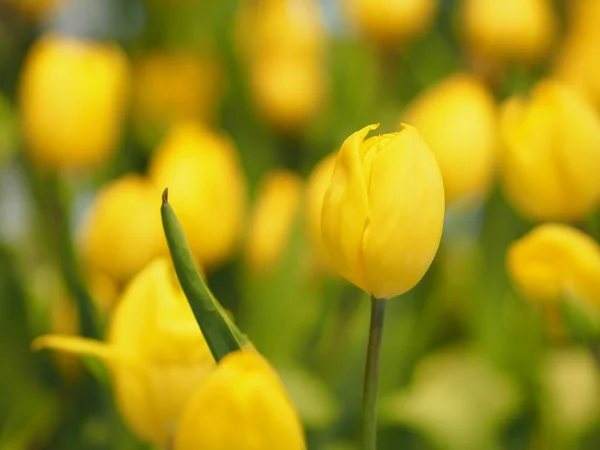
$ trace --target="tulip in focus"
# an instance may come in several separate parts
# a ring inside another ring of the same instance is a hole
[[[249,231],[247,238],[245,252],[249,266],[258,272],[266,272],[275,265],[289,242],[302,199],[302,191],[303,187],[301,178],[292,172],[281,170],[270,174],[261,182],[255,206],[250,218]]]
[[[526,217],[533,220],[579,220],[590,214],[597,205],[600,195],[600,120],[591,106],[573,89],[554,81],[544,80],[534,87],[529,99],[511,98],[501,107],[500,124],[503,146],[500,160],[502,181],[505,194],[517,210]]]
[[[151,181],[138,175],[128,174],[103,187],[94,201],[84,226],[81,242],[81,249],[84,263],[93,270],[99,271],[118,281],[127,281],[142,269],[161,252],[164,239],[159,211],[160,199],[159,192]]]
[[[20,82],[20,110],[23,136],[30,156],[36,164],[49,169],[89,169],[98,167],[111,157],[118,147],[127,97],[129,74],[127,59],[123,51],[114,44],[104,44],[51,34],[41,36],[32,47],[26,59]]]
[[[495,105],[492,95],[481,81],[469,74],[456,74],[433,86],[418,96],[407,108],[402,120],[416,127],[434,153],[442,173],[447,204],[466,195],[476,195],[480,196],[486,192],[493,178],[497,138],[497,128]]]
[[[246,188],[244,176],[234,144],[226,137],[213,132],[195,122],[185,122],[174,126],[157,150],[150,165],[150,177],[159,189],[169,188],[170,201],[188,239],[191,250],[202,266],[207,268],[221,263],[232,254],[239,238],[245,212]]]
[[[150,264],[131,281],[114,311],[110,324],[106,343],[78,337],[59,335],[42,336],[33,343],[35,348],[50,348],[78,354],[96,356],[107,364],[113,375],[116,402],[126,423],[141,438],[161,448],[166,448],[172,440],[182,412],[191,392],[205,380],[216,365],[185,297],[178,284],[170,262],[166,259],[157,259]]]
[[[174,450],[301,450],[306,448],[301,423],[280,379],[270,364],[260,354],[250,351],[237,351],[226,356],[193,394],[182,416],[174,443]]]
[[[458,16],[460,31],[469,51],[476,57],[495,61],[528,64],[537,63],[546,56],[551,48],[556,32],[557,20],[551,0],[462,0]]]
[[[344,0],[345,6],[348,14],[363,35],[370,40],[383,46],[391,46],[405,43],[426,32],[433,24],[438,7],[438,0]]]
[[[441,237],[445,210],[444,191],[441,172],[433,154],[416,129],[408,125],[400,132],[376,136],[365,140],[366,135],[379,125],[370,125],[348,137],[338,153],[333,174],[324,200],[322,214],[322,236],[324,247],[333,265],[342,276],[376,298],[390,298],[408,291],[418,283],[429,267],[437,251]]]
[[[324,158],[315,166],[310,175],[307,182],[306,193],[306,222],[308,233],[312,247],[316,266],[319,271],[330,271],[330,265],[322,241],[322,222],[321,222],[323,203],[325,195],[333,174],[337,154],[333,153]]]

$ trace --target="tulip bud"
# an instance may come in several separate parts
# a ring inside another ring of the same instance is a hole
[[[308,233],[312,246],[315,262],[319,270],[324,271],[328,271],[330,267],[327,255],[323,246],[322,237],[322,210],[325,195],[333,174],[337,154],[333,153],[322,159],[314,168],[311,173],[307,182],[306,193],[306,216]]]
[[[360,30],[368,39],[385,46],[391,46],[400,43],[404,44],[427,31],[433,24],[438,5],[437,0],[345,0],[345,5],[349,16]]]
[[[125,421],[137,435],[161,448],[167,448],[172,440],[182,412],[193,389],[200,385],[215,366],[214,360],[199,328],[187,301],[176,280],[170,262],[166,259],[158,259],[151,263],[130,282],[114,311],[108,331],[107,343],[76,337],[53,335],[40,337],[33,343],[36,348],[52,348],[78,354],[97,356],[106,362],[113,374],[116,402]]]
[[[86,265],[117,280],[126,281],[138,272],[160,253],[164,239],[160,218],[160,193],[151,182],[137,175],[130,174],[111,182],[103,187],[94,201],[84,226],[81,244],[81,249]]]
[[[302,191],[303,187],[301,178],[292,172],[280,170],[270,174],[261,182],[255,206],[250,219],[249,232],[246,243],[245,253],[249,266],[259,272],[265,272],[274,266],[288,244],[302,198]]]
[[[500,117],[500,128],[503,145],[500,161],[503,187],[508,198],[519,212],[533,220],[578,220],[590,214],[597,204],[600,194],[600,121],[591,106],[573,90],[556,82],[546,80],[539,83],[533,90],[528,100],[513,97],[503,105]]]
[[[525,63],[537,63],[548,53],[555,36],[557,19],[549,0],[463,0],[459,12],[459,21],[461,34],[469,50],[478,57],[499,61]]]
[[[247,351],[237,351],[226,356],[193,394],[182,416],[175,440],[174,450],[261,450],[274,449],[301,450],[306,448],[304,440],[302,427],[297,414],[276,372],[264,358],[255,352]]]
[[[220,91],[220,82],[217,65],[210,59],[202,59],[191,53],[165,53],[150,53],[138,61],[135,68],[135,78],[136,82],[133,88],[133,112],[136,125],[141,132],[155,136],[156,131],[162,131],[166,129],[172,124],[182,120],[199,120],[203,122],[210,122],[214,114]]]
[[[20,104],[23,135],[33,162],[50,169],[83,169],[97,167],[109,159],[118,146],[128,86],[128,66],[126,57],[120,48],[113,44],[102,44],[55,35],[46,35],[39,39],[33,46],[26,60],[21,79],[20,94]]]
[[[408,125],[400,132],[377,136],[364,140],[369,131],[376,129],[379,125],[370,125],[348,137],[337,155],[334,172],[324,200],[322,214],[322,236],[324,246],[334,267],[345,278],[368,293],[378,298],[390,298],[408,291],[421,279],[429,267],[437,251],[441,238],[444,216],[444,190],[440,170],[434,156],[416,129]]]
[[[171,130],[157,150],[150,165],[150,175],[156,186],[162,189],[169,187],[170,201],[188,239],[191,250],[202,266],[207,267],[219,264],[230,256],[237,243],[243,221],[246,197],[245,181],[236,150],[232,142],[226,137],[212,132],[195,122],[186,122],[177,125]]]
[[[508,271],[517,287],[526,297],[539,302],[556,302],[562,298],[567,297],[582,299],[600,307],[600,246],[588,235],[570,226],[556,223],[546,223],[538,226],[532,231],[511,245],[508,251],[507,258]]]
[[[458,74],[448,78],[419,95],[406,109],[403,120],[417,128],[434,153],[440,166],[444,182],[444,187],[447,203],[466,195],[480,195],[486,192],[492,180],[494,169],[496,142],[496,115],[494,99],[486,87],[476,78],[466,74]]]

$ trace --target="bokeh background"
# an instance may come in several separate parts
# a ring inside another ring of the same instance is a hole
[[[417,126],[438,158],[446,186],[447,208],[443,240],[432,267],[417,288],[389,302],[383,340],[379,449],[594,449],[600,447],[600,370],[594,343],[566,333],[560,319],[519,293],[506,271],[506,249],[541,220],[567,220],[596,239],[600,234],[596,211],[597,190],[577,214],[545,213],[544,199],[520,200],[547,164],[569,164],[557,156],[568,141],[596,133],[600,100],[600,5],[596,0],[223,0],[0,0],[0,450],[152,449],[124,425],[103,372],[72,356],[32,352],[31,340],[45,333],[91,334],[82,306],[91,294],[101,323],[107,322],[126,284],[155,257],[166,253],[159,212],[161,190],[169,185],[172,203],[211,288],[256,346],[277,368],[301,416],[310,449],[346,450],[356,448],[369,309],[368,296],[338,277],[329,266],[319,242],[319,207],[332,165],[331,155],[351,133],[376,122],[382,134],[400,130],[402,121]],[[503,149],[511,144],[498,107],[513,96],[540,100],[537,108],[552,108],[553,97],[576,95],[579,106],[553,121],[532,118],[521,128],[520,142],[552,147],[515,179],[503,173]],[[565,84],[568,93],[552,94],[551,77]],[[567,203],[578,203],[576,190],[567,195]]]

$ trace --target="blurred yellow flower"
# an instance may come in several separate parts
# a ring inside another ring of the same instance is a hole
[[[284,170],[278,170],[266,176],[260,184],[255,205],[250,218],[248,233],[245,248],[245,256],[250,267],[258,272],[266,272],[274,266],[288,244],[300,207],[303,185],[301,178],[293,172]]]
[[[587,301],[600,308],[600,246],[588,235],[568,225],[555,223],[546,223],[536,227],[526,235],[511,245],[507,254],[507,263],[508,271],[517,288],[530,299],[541,302],[555,302],[564,297],[570,297]]]
[[[420,94],[407,108],[403,116],[403,121],[416,127],[434,153],[441,169],[447,203],[466,195],[480,195],[486,192],[491,183],[494,173],[495,157],[497,142],[497,127],[495,103],[492,95],[481,81],[475,77],[467,74],[455,74],[443,80]]]
[[[520,213],[533,220],[578,220],[590,214],[597,204],[600,194],[600,120],[591,106],[571,88],[551,80],[543,80],[535,86],[528,100],[515,97],[508,100],[501,109],[500,120],[501,135],[503,143],[500,158],[500,170],[505,194]]]
[[[50,348],[78,354],[96,356],[105,361],[113,375],[116,401],[125,421],[137,435],[161,448],[166,448],[172,440],[182,412],[192,391],[214,370],[215,363],[186,299],[178,284],[170,262],[166,259],[157,259],[150,264],[129,283],[112,317],[106,343],[72,336],[50,335],[40,337],[34,341],[34,348]]]
[[[333,175],[324,200],[322,214],[322,237],[324,246],[334,267],[345,278],[368,293],[378,298],[390,298],[406,292],[419,282],[429,267],[437,251],[441,238],[445,209],[442,176],[434,156],[416,129],[408,125],[400,132],[375,136],[365,141],[365,136],[379,125],[370,125],[347,138],[338,154]]]
[[[169,200],[182,225],[192,251],[202,266],[207,267],[219,264],[230,256],[238,242],[245,214],[246,188],[244,176],[234,144],[226,136],[215,133],[195,122],[185,122],[174,126],[156,151],[150,165],[149,173],[157,188],[169,187]]]
[[[277,374],[270,364],[260,354],[250,351],[237,351],[226,356],[193,394],[182,416],[174,443],[174,450],[284,450],[300,450],[305,449],[303,430],[297,414]]]
[[[385,46],[391,46],[405,43],[426,32],[433,24],[438,7],[438,0],[344,0],[344,6],[350,19],[355,23],[361,33],[365,35],[368,39]]]
[[[216,112],[216,105],[219,98],[221,85],[220,72],[216,61],[206,58],[202,58],[195,53],[175,52],[155,52],[143,56],[135,65],[135,83],[133,87],[133,113],[137,127],[143,132],[147,132],[157,128],[161,131],[166,129],[172,124],[182,120],[192,119],[204,122],[211,122]]]
[[[460,33],[469,51],[478,57],[505,62],[514,62],[526,64],[538,62],[547,55],[555,38],[557,23],[556,15],[550,0],[462,0],[458,13],[458,21],[460,28]]]
[[[103,44],[50,34],[41,37],[32,47],[26,59],[20,82],[20,108],[23,136],[31,157],[37,164],[51,169],[74,168],[79,169],[94,168],[105,162],[118,147],[129,82],[128,62],[123,51],[115,44]]]
[[[331,266],[322,243],[322,225],[321,221],[324,198],[332,177],[335,165],[336,157],[336,153],[332,153],[321,160],[313,169],[308,179],[306,189],[306,222],[308,233],[312,246],[312,252],[314,256],[314,262],[318,271],[323,272],[330,272]]]
[[[83,227],[81,239],[81,251],[85,264],[92,269],[103,273],[119,281],[127,281],[144,267],[163,250],[161,242],[165,241],[160,218],[160,193],[150,180],[134,174],[129,174],[112,181],[101,189],[91,207]]]

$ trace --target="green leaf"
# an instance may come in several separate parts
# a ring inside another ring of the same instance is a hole
[[[600,318],[598,314],[590,304],[584,300],[573,296],[568,296],[561,299],[560,304],[560,308],[564,323],[568,331],[575,339],[587,342],[597,341],[600,336]]]
[[[190,305],[196,320],[204,336],[213,356],[217,362],[229,353],[251,344],[246,337],[233,323],[223,308],[213,295],[198,272],[182,228],[173,210],[168,202],[168,187],[162,194],[161,216],[165,234],[177,277]]]

